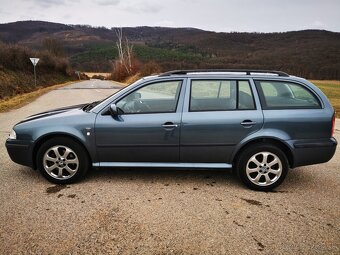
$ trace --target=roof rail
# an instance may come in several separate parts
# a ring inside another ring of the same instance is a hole
[[[273,74],[277,74],[278,76],[289,77],[289,76],[287,73],[279,71],[267,70],[262,70],[244,69],[194,69],[190,70],[175,70],[162,73],[159,75],[160,77],[174,75],[184,75],[190,73],[196,73],[215,72],[228,72],[230,73],[235,72],[239,72],[246,73],[246,75],[251,75],[251,73]]]

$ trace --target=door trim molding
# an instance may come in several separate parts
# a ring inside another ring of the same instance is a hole
[[[95,146],[102,148],[109,147],[179,147],[179,145],[177,144],[99,144]]]
[[[142,167],[163,168],[217,168],[228,169],[232,168],[232,164],[222,163],[167,163],[155,162],[157,163],[151,162],[96,162],[98,163],[93,163],[93,167]]]

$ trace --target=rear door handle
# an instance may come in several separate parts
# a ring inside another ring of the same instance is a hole
[[[171,122],[167,122],[163,124],[162,127],[165,128],[174,128],[178,127],[178,124],[175,124]]]
[[[245,120],[239,124],[243,125],[241,126],[248,127],[256,124],[256,122],[254,121],[249,120]]]

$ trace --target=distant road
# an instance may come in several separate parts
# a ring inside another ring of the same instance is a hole
[[[123,86],[118,83],[115,83],[111,81],[92,79],[90,80],[82,81],[75,83],[71,84],[71,85],[60,88],[60,90],[69,89],[119,89]]]

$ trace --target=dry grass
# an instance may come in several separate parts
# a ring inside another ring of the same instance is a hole
[[[70,81],[72,82],[68,82],[47,87],[41,87],[36,90],[32,92],[22,94],[9,98],[2,100],[0,100],[0,112],[3,112],[19,108],[33,101],[37,98],[46,93],[52,90],[57,89],[61,87],[63,87],[72,83],[74,83],[74,81]]]
[[[340,118],[340,81],[332,80],[310,80],[310,82],[311,82],[320,88],[326,95],[327,96],[336,112],[336,117],[339,118]]]
[[[322,84],[328,84],[332,86],[340,86],[340,80],[308,80],[311,82],[315,84],[315,85]]]
[[[125,79],[123,83],[127,85],[128,85],[140,79],[141,78],[142,78],[141,72],[140,74],[139,72],[137,73],[136,74],[129,77]]]
[[[101,73],[89,72],[85,72],[86,75],[90,78],[92,78],[94,76],[101,76],[108,77],[112,74],[110,73]]]

